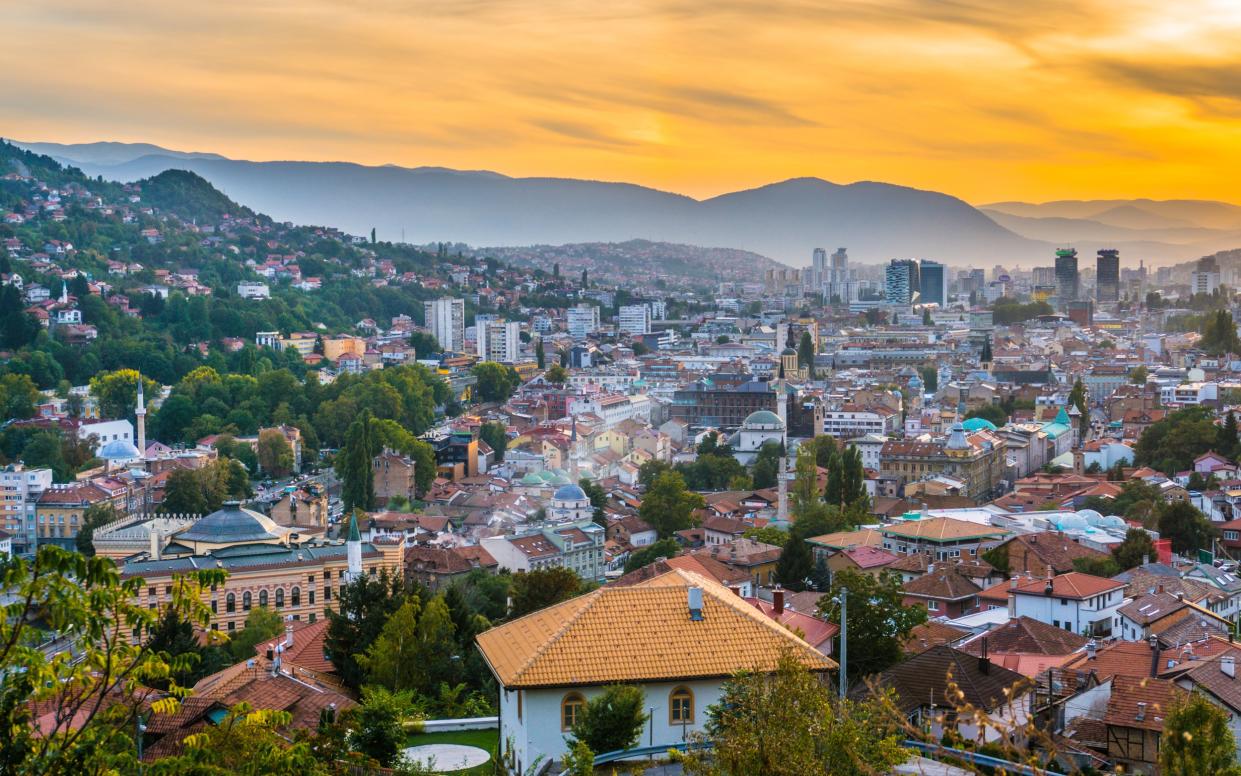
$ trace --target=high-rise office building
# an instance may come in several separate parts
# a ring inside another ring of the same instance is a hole
[[[924,304],[937,304],[943,307],[947,302],[946,274],[946,267],[937,261],[923,260],[920,265],[919,277],[921,297],[920,301]]]
[[[825,249],[821,248],[814,248],[812,256],[812,263],[809,274],[809,289],[811,293],[821,293],[825,291],[824,287],[827,282],[827,276],[828,272],[827,263],[827,255]]]
[[[857,296],[856,284],[850,274],[847,253],[845,247],[841,247],[830,256],[827,273],[826,286],[824,290],[825,299],[829,302],[833,299],[838,299],[843,303],[847,304],[856,300]]]
[[[1119,251],[1115,249],[1102,249],[1097,252],[1096,269],[1096,300],[1100,302],[1112,302],[1119,301],[1120,289],[1120,266]]]
[[[1075,249],[1058,249],[1055,255],[1055,276],[1058,300],[1061,306],[1066,306],[1068,302],[1077,300],[1080,280],[1077,253]]]
[[[566,310],[566,323],[569,334],[575,338],[584,338],[598,331],[600,319],[598,306],[588,304],[580,304]]]
[[[617,319],[618,331],[632,335],[643,335],[651,332],[651,309],[647,303],[631,305],[624,305],[620,307]]]
[[[919,300],[920,290],[919,265],[917,260],[913,259],[900,260],[893,258],[885,270],[885,299],[888,304],[907,305],[915,303]]]
[[[460,352],[464,349],[465,335],[465,311],[463,299],[443,298],[424,302],[424,309],[426,326],[435,337],[443,351]]]
[[[1054,286],[1056,282],[1055,266],[1046,266],[1044,267],[1034,267],[1032,271],[1033,279],[1033,285],[1038,286]]]

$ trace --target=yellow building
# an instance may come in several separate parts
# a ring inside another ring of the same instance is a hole
[[[171,542],[153,557],[150,553],[122,564],[123,578],[141,577],[146,582],[138,602],[155,607],[170,600],[174,576],[206,568],[221,568],[229,573],[225,582],[203,595],[212,612],[211,628],[231,632],[242,629],[248,612],[255,607],[266,607],[295,620],[316,622],[335,604],[345,583],[361,574],[377,575],[382,569],[399,576],[403,573],[404,541],[399,537],[361,542],[355,522],[351,520],[349,539],[291,543],[291,532],[262,515],[231,502],[174,535]]]
[[[359,337],[348,335],[339,335],[332,337],[326,337],[322,339],[324,356],[328,361],[336,362],[344,355],[349,354],[361,357],[366,353],[366,341]]]

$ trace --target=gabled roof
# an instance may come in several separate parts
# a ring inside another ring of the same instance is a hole
[[[989,653],[995,655],[1007,653],[1017,653],[1047,655],[1067,655],[1084,648],[1089,639],[1085,637],[1023,615],[985,633]],[[974,655],[981,655],[983,638],[977,638],[959,648],[964,651]]]
[[[953,567],[938,568],[934,571],[918,577],[904,584],[902,588],[906,595],[946,601],[954,601],[973,598],[980,592],[981,588],[971,580],[961,574]]]
[[[919,520],[900,522],[885,526],[879,529],[883,536],[937,542],[945,542],[976,538],[1002,538],[1011,533],[1005,529],[993,527],[947,517],[934,517]]]
[[[1052,588],[1050,594],[1055,597],[1080,600],[1125,587],[1125,583],[1114,580],[1077,572],[1056,575],[1051,581]],[[1045,595],[1048,582],[1046,578],[1031,578],[1012,589],[1014,594],[1036,595]]]
[[[723,586],[691,571],[674,570],[633,586],[608,586],[490,629],[477,637],[479,647],[499,682],[507,688],[554,687],[731,676],[740,669],[773,671],[782,653],[788,651],[811,670],[822,671],[835,668],[837,664]],[[697,586],[703,593],[702,619],[692,619],[688,604],[689,590]]]
[[[1117,675],[1113,680],[1112,690],[1103,720],[1107,725],[1156,731],[1162,731],[1165,717],[1178,698],[1186,693],[1168,680]]]
[[[931,648],[879,674],[875,685],[880,689],[891,688],[896,692],[898,708],[907,713],[928,705],[944,708],[952,708],[963,702],[985,712],[993,711],[1012,701],[1019,704],[1011,688],[1028,683],[1026,678],[1020,674],[951,647],[940,645]],[[864,683],[852,689],[850,695],[865,696],[870,690]],[[948,690],[950,682],[960,690],[961,698]]]

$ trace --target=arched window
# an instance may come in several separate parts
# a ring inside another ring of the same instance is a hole
[[[278,608],[282,608],[284,605],[284,592],[283,588],[278,588],[275,592],[275,606]]]
[[[677,725],[694,724],[694,698],[691,690],[683,685],[672,689],[669,701],[669,721],[671,725]]]
[[[300,587],[292,587],[291,596],[291,603],[294,608],[300,606]]]
[[[243,611],[249,611],[252,606],[252,597],[251,592],[247,591],[243,593],[242,602],[242,607]]]
[[[565,695],[562,701],[562,731],[570,731],[580,717],[584,710],[586,702],[583,696],[576,692],[572,692]]]
[[[236,606],[236,602],[235,595],[231,592],[226,595],[226,612],[231,613],[235,611]]]
[[[268,593],[266,589],[259,591],[259,606],[264,607],[268,607]]]

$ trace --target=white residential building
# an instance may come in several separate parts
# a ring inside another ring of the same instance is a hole
[[[520,322],[487,321],[476,325],[477,353],[481,360],[505,363],[515,363],[520,357]]]
[[[435,337],[442,350],[450,352],[463,352],[465,340],[465,310],[464,299],[443,298],[424,302],[425,325]]]
[[[1071,572],[1050,578],[1014,578],[1009,593],[1009,618],[1025,616],[1077,634],[1098,637],[1111,635],[1117,611],[1124,601],[1125,583],[1077,572]]]
[[[270,298],[270,290],[268,284],[255,281],[244,281],[237,284],[237,294],[244,299],[266,299]]]
[[[635,335],[649,334],[651,330],[651,312],[648,304],[621,305],[617,319],[618,328],[620,332]]]
[[[136,444],[133,425],[129,420],[112,420],[81,424],[78,429],[79,438],[95,437],[95,451],[98,455],[107,443],[120,440]]]
[[[53,484],[53,474],[50,468],[28,469],[19,462],[0,468],[0,528],[12,536],[13,549],[19,553],[33,552],[36,546],[36,507],[40,495]]]
[[[566,323],[568,332],[572,337],[582,339],[598,331],[600,323],[599,308],[594,305],[581,304],[566,310]]]
[[[823,414],[823,433],[839,439],[850,439],[870,434],[881,435],[895,434],[899,428],[900,414],[884,406],[866,407],[847,404],[835,410],[825,410]]]

